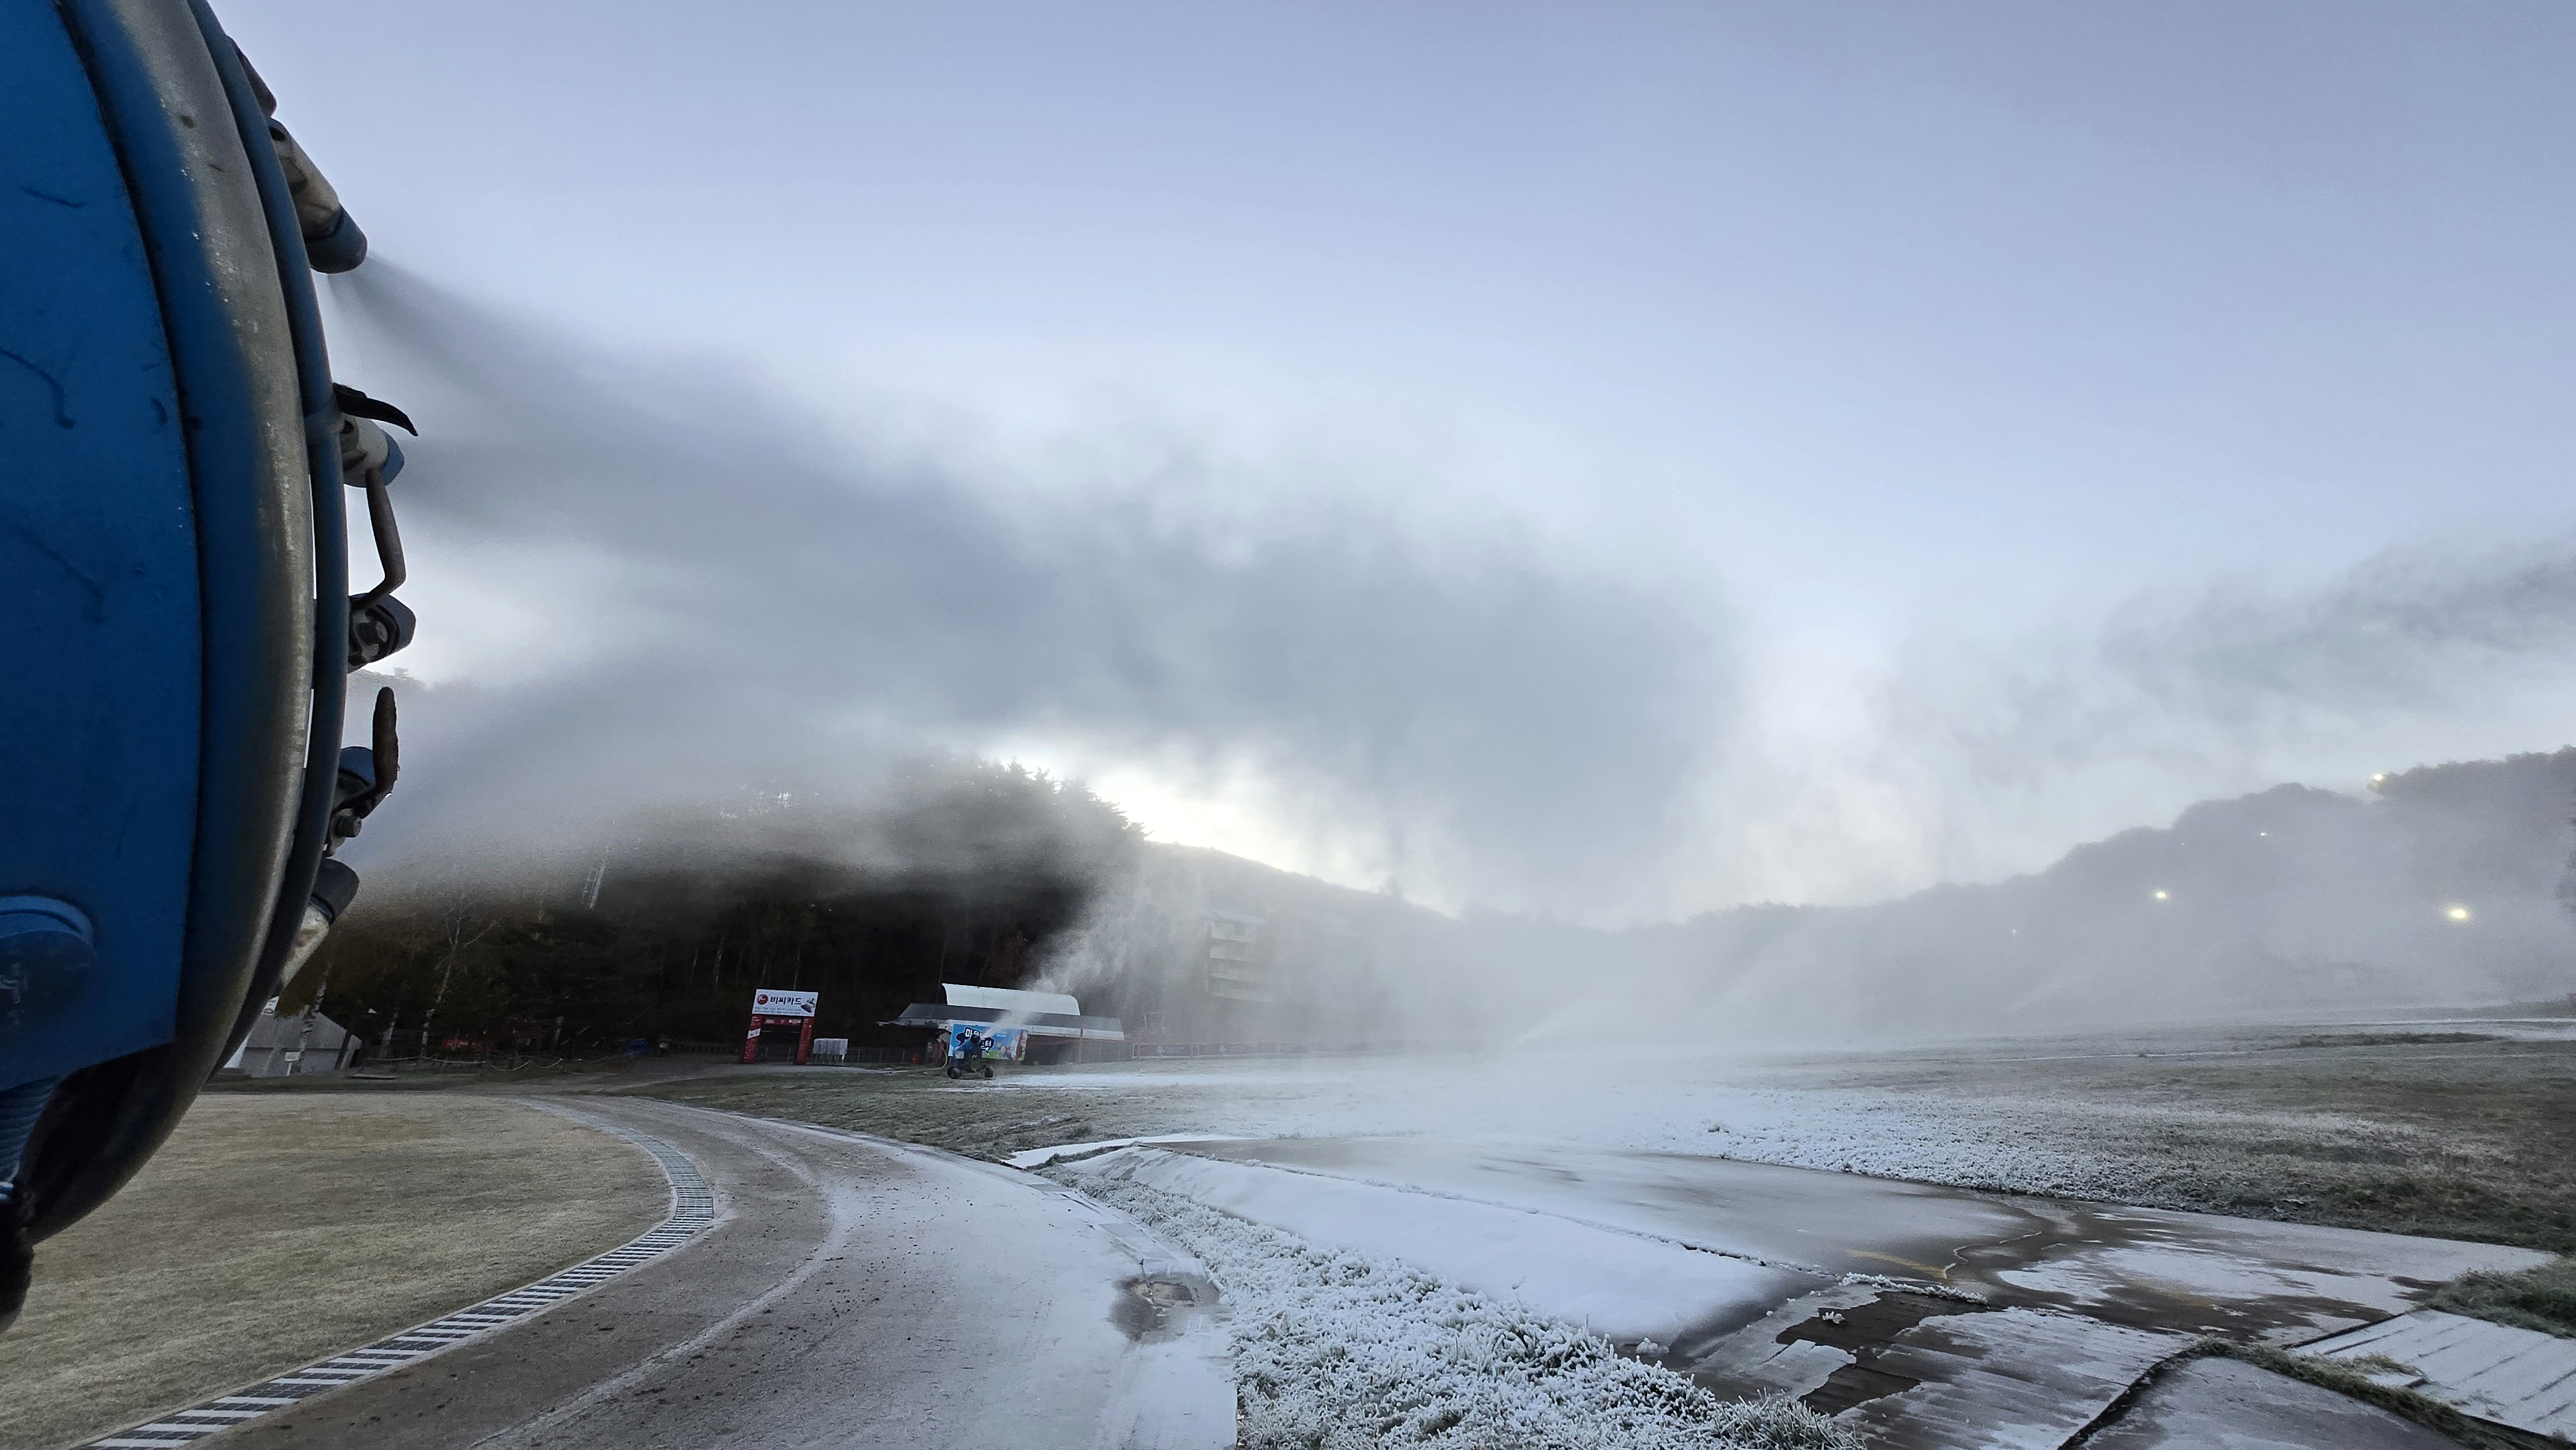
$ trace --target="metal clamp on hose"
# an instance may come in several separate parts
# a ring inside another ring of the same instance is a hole
[[[340,914],[344,913],[355,897],[361,881],[356,872],[338,860],[326,857],[317,868],[316,882],[277,983],[280,990],[290,983],[319,949]]]
[[[267,132],[290,196],[310,267],[316,271],[333,274],[351,271],[364,261],[368,247],[367,238],[341,203],[336,191],[282,124],[275,120],[277,100],[237,45],[232,48],[267,120]]]
[[[400,765],[395,696],[391,688],[380,688],[375,702],[370,747],[343,747],[339,759],[336,797],[326,853],[358,834],[365,818],[383,801],[399,778]],[[317,868],[315,884],[278,979],[279,988],[292,980],[319,948],[337,919],[355,899],[360,883],[357,873],[327,853]]]
[[[347,386],[334,383],[334,394],[340,410],[339,457],[343,483],[365,491],[373,542],[378,555],[382,577],[376,586],[350,600],[353,614],[382,600],[407,579],[400,537],[388,486],[401,471],[405,461],[399,446],[377,422],[392,422],[417,436],[417,431],[401,410]]]
[[[400,446],[378,423],[388,423],[417,432],[402,410],[345,385],[333,385],[340,412],[339,453],[343,482],[366,493],[371,535],[380,563],[381,581],[366,592],[351,597],[347,667],[353,671],[406,648],[413,636],[417,618],[391,593],[407,579],[402,543],[388,486],[405,465]]]

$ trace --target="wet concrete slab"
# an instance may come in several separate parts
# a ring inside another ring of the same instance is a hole
[[[1722,1159],[1529,1140],[1391,1138],[1251,1140],[1174,1145],[1180,1151],[1521,1208],[1774,1265],[1834,1276],[1880,1275],[1972,1292],[1999,1306],[2061,1310],[2130,1327],[2278,1343],[2300,1342],[2404,1313],[2431,1287],[2474,1269],[2520,1270],[2549,1261],[2545,1253],[2492,1245],[1988,1192]]]
[[[1983,1446],[2054,1450],[2108,1412],[2142,1375],[2195,1342],[2190,1335],[2139,1329],[2050,1310],[2004,1309],[1959,1298],[1849,1282],[1780,1306],[1771,1315],[1717,1341],[1696,1347],[1686,1362],[1667,1361],[1722,1397],[1786,1394],[1858,1431],[1869,1444],[1914,1450],[1982,1450]]]
[[[2336,1358],[2394,1363],[2404,1367],[2385,1376],[2386,1382],[2412,1389],[2481,1418],[2539,1435],[2576,1438],[2576,1340],[2438,1311],[2422,1310],[2307,1346],[2308,1352]]]
[[[2330,1390],[2281,1377],[2239,1360],[2209,1358],[2177,1363],[2144,1389],[2118,1420],[2086,1441],[2086,1450],[2457,1450],[2449,1437]]]
[[[1883,1340],[1855,1346],[1856,1365],[1893,1384],[1841,1408],[1807,1397],[1873,1445],[1985,1450],[2056,1450],[2108,1410],[2140,1377],[2193,1342],[2189,1336],[2117,1325],[2060,1313],[2017,1308],[1936,1315],[1900,1329]]]

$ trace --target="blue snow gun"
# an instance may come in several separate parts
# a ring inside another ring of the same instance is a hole
[[[366,238],[275,115],[276,101],[201,0],[0,0],[0,448],[0,1328],[14,1320],[25,1295],[34,1245],[104,1203],[143,1165],[354,896],[358,878],[332,854],[393,786],[399,769],[392,693],[379,692],[369,746],[341,746],[347,674],[408,644],[414,617],[393,596],[404,569],[389,491],[403,456],[382,424],[411,429],[401,411],[331,381],[311,274],[358,267]],[[382,580],[350,593],[345,488],[363,490]]]

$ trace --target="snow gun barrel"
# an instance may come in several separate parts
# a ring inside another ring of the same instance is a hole
[[[0,437],[14,466],[0,501],[0,676],[13,684],[0,726],[0,1152],[0,1328],[16,1319],[36,1245],[106,1201],[140,1168],[357,894],[357,876],[333,856],[394,785],[398,755],[391,693],[380,693],[370,745],[341,747],[347,673],[407,646],[415,619],[393,595],[406,575],[390,492],[404,458],[383,425],[412,428],[402,411],[331,380],[312,274],[359,267],[368,242],[330,183],[276,116],[277,100],[201,0],[59,0],[0,5],[1,235],[0,318],[13,367],[0,377]],[[350,595],[344,487],[364,493],[380,581]]]

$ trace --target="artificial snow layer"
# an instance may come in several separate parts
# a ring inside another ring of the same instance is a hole
[[[2129,1391],[2151,1368],[2188,1348],[2192,1337],[2023,1308],[1936,1317],[1902,1332],[1867,1363],[1870,1370],[1914,1382],[1902,1391],[1863,1401],[1839,1418],[1873,1443],[1920,1447],[1924,1450],[2058,1450]]]
[[[1470,1289],[1411,1264],[1311,1242],[1120,1176],[1058,1169],[1049,1172],[1177,1239],[1208,1266],[1225,1293],[1244,1415],[1241,1444],[1254,1450],[1356,1450],[1396,1443],[1523,1450],[1851,1450],[1857,1443],[1823,1417],[1787,1399],[1723,1402],[1679,1374],[1620,1355],[1608,1342],[1506,1295]]]
[[[1760,1317],[1773,1303],[1828,1286],[1833,1279],[1573,1222],[1550,1214],[1286,1170],[1133,1146],[1070,1164],[1079,1181],[1104,1179],[1135,1183],[1371,1260],[1405,1262],[1476,1291],[1515,1298],[1532,1308],[1626,1344],[1650,1339],[1669,1346],[1715,1324],[1735,1325]]]
[[[1753,1161],[1979,1188],[2121,1202],[2165,1202],[2172,1163],[2128,1151],[2140,1139],[2296,1140],[2328,1158],[2342,1151],[2360,1161],[2406,1148],[2438,1161],[2479,1150],[2447,1134],[2353,1114],[2201,1110],[2169,1102],[2132,1104],[2058,1097],[1744,1086],[1724,1061],[1663,1063],[1649,1076],[1581,1062],[1457,1058],[1236,1063],[1202,1060],[1004,1079],[979,1090],[1125,1099],[1134,1123],[1103,1120],[1115,1132],[1250,1138],[1495,1133]]]
[[[2246,1330],[2249,1320],[2197,1319],[2187,1306],[2257,1308],[2270,1334],[2291,1342],[2402,1312],[2415,1305],[2409,1285],[2443,1281],[2474,1270],[2518,1271],[2551,1261],[2539,1251],[2355,1230],[1994,1195],[1985,1192],[1739,1161],[1490,1136],[1458,1141],[1427,1137],[1248,1140],[1192,1147],[1190,1155],[1277,1168],[1405,1193],[1472,1201],[1767,1264],[1835,1275],[1905,1269],[1917,1278],[2020,1299],[2024,1291],[2055,1299],[2061,1307],[2137,1308],[2142,1293],[2184,1317],[2166,1327]]]
[[[1032,1170],[1125,1147],[1140,1145],[1167,1145],[1226,1141],[1213,1135],[1198,1133],[1178,1133],[1129,1137],[1046,1146],[1007,1154],[1001,1161],[1016,1169]]]

